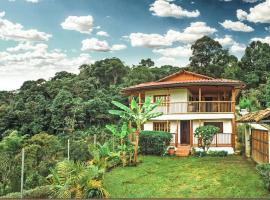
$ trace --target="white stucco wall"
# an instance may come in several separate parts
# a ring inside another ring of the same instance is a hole
[[[157,95],[165,95],[169,94],[170,96],[170,102],[187,102],[188,100],[188,93],[187,89],[181,88],[179,89],[171,89],[165,90],[167,89],[159,90],[146,91],[145,94],[146,97]]]
[[[223,122],[223,133],[231,133],[232,135],[232,127],[231,120],[225,119],[221,119],[217,120],[201,120],[201,124],[202,126],[204,122]],[[173,133],[173,137],[172,141],[174,144],[175,140],[175,136],[177,125],[177,121],[170,121],[170,132]],[[221,142],[225,144],[230,144],[231,140],[230,136],[228,136],[227,134],[223,137],[219,136],[218,142],[221,143]],[[144,126],[144,130],[153,130],[153,121],[148,121]],[[192,125],[193,123],[192,131],[193,129],[193,134],[197,128],[199,127],[199,120],[193,120]],[[180,123],[182,121],[178,121],[178,133],[179,133],[178,138],[178,142],[180,145],[180,136],[181,132]],[[197,144],[198,142],[197,138],[194,135],[193,137],[193,144]],[[214,147],[217,148],[224,148],[222,147]]]

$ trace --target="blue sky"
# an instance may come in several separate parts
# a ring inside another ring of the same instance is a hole
[[[97,60],[109,57],[120,57],[127,65],[137,64],[140,59],[149,57],[155,61],[156,65],[170,64],[182,67],[188,64],[188,59],[191,54],[190,46],[199,38],[204,35],[208,35],[217,40],[233,54],[240,58],[243,54],[245,48],[251,40],[259,40],[270,43],[270,0],[136,0],[11,0],[0,0],[0,90],[18,89],[24,80],[34,80],[42,77],[47,79],[53,76],[55,72],[64,70],[78,73],[78,66],[84,63],[92,63]]]

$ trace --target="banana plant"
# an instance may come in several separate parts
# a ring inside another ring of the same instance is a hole
[[[154,112],[154,109],[160,105],[162,100],[161,99],[158,101],[154,103],[152,103],[152,98],[148,96],[145,100],[144,104],[142,106],[137,103],[137,102],[133,97],[129,107],[121,103],[116,101],[112,101],[112,105],[113,104],[120,110],[109,110],[110,114],[119,116],[121,118],[126,121],[130,121],[135,124],[136,124],[136,132],[135,130],[136,136],[134,152],[134,162],[137,163],[138,159],[138,151],[139,137],[141,130],[142,126],[149,120],[156,117],[160,116],[164,113],[160,112]]]

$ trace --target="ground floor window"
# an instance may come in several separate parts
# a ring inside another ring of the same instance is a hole
[[[170,132],[170,122],[153,122],[153,130],[156,131],[161,131]]]
[[[223,122],[204,122],[204,125],[210,125],[218,127],[220,129],[220,133],[223,133]]]

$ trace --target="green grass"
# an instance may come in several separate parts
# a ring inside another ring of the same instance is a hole
[[[106,188],[110,194],[110,198],[172,198],[207,197],[211,198],[226,197],[269,197],[270,195],[264,187],[262,180],[256,172],[254,164],[239,156],[229,156],[225,158],[213,157],[196,158],[192,157],[185,158],[167,157],[141,156],[142,163],[135,167],[117,168],[106,174],[104,182]]]

